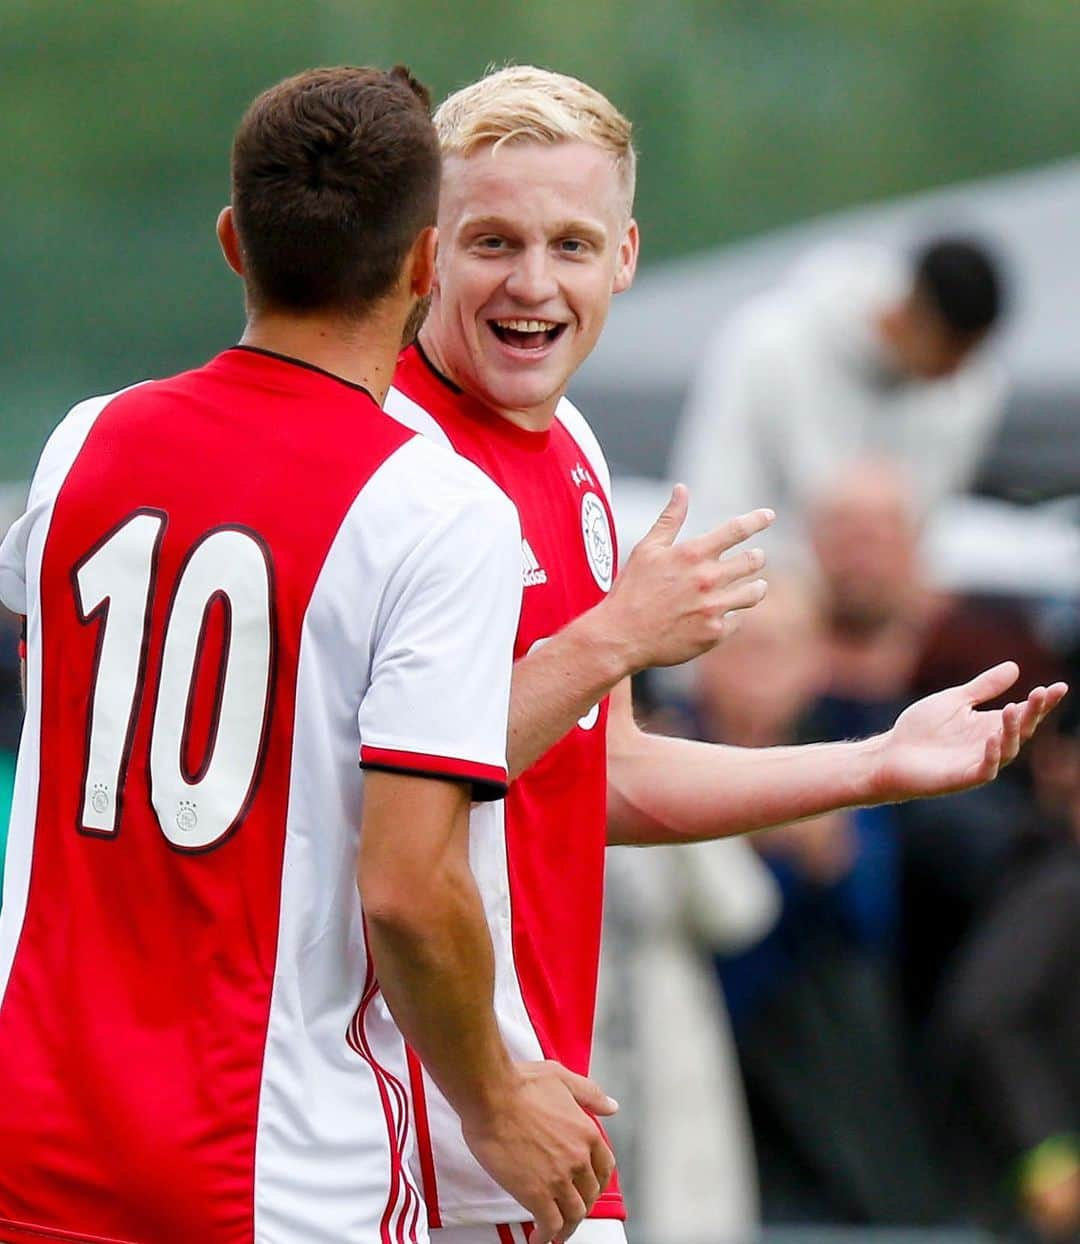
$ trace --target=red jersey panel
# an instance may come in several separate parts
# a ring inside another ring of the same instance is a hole
[[[599,960],[606,837],[606,726],[608,707],[606,699],[527,772],[512,782],[503,807],[514,976],[540,1051],[530,1054],[510,988],[495,987],[503,1029],[515,1057],[550,1057],[585,1075],[589,1068]],[[594,442],[585,448],[558,415],[548,432],[531,432],[517,427],[434,371],[418,345],[401,355],[386,411],[429,436],[442,437],[459,453],[478,465],[514,502],[521,523],[523,596],[514,658],[520,658],[604,598],[615,572],[614,522],[607,493],[606,471]],[[478,1181],[439,1147],[440,1131],[450,1137],[445,1150],[458,1143],[447,1120],[435,1119],[433,1152],[423,1171],[432,1225],[486,1221],[512,1221],[506,1206],[493,1196],[482,1203]],[[473,865],[482,889],[497,890],[503,879],[475,848]],[[623,1216],[621,1198],[613,1185],[596,1205],[594,1216]],[[496,901],[488,907],[497,957],[502,913]],[[489,839],[486,809],[474,815],[474,839]],[[425,1087],[414,1072],[414,1088]]]

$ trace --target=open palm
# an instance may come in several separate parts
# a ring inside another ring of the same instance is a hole
[[[977,706],[1000,697],[1015,683],[1020,671],[1014,662],[1006,662],[986,670],[966,684],[925,697],[907,708],[883,740],[880,775],[883,800],[897,801],[964,790],[994,780],[1001,768],[1010,763],[1047,714],[1062,700],[1068,688],[1064,682],[1034,689],[1024,701],[1009,703],[1002,709],[981,709]]]

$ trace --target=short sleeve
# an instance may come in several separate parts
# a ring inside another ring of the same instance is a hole
[[[375,622],[369,687],[360,708],[361,766],[471,782],[476,800],[501,798],[507,787],[506,743],[514,642],[520,612],[522,581],[520,526],[512,503],[488,481],[472,491],[426,534],[391,577]]]
[[[26,555],[28,538],[32,520],[30,515],[25,513],[11,525],[0,544],[0,600],[11,612],[22,615],[27,614]]]
[[[98,415],[117,393],[88,399],[76,405],[54,429],[42,451],[31,485],[25,513],[11,525],[0,545],[0,599],[12,612],[23,615],[28,614],[27,561],[33,533],[40,523],[44,532],[53,502]]]

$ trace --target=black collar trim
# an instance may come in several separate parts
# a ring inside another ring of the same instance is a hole
[[[348,380],[336,374],[307,361],[271,350],[246,344],[238,344],[230,348],[265,356],[302,368],[327,377],[349,388],[362,393],[378,405],[369,389],[364,386]]]

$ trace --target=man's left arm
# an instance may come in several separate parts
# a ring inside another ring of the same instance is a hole
[[[1007,662],[987,670],[968,683],[924,698],[907,709],[888,732],[865,740],[786,747],[749,749],[648,735],[633,720],[628,682],[612,693],[608,733],[608,844],[653,845],[714,839],[798,820],[841,808],[888,803],[964,790],[993,780],[1066,693],[1065,683],[1035,688],[1025,700],[995,711],[978,707],[1003,695],[1019,676],[1016,664]]]

